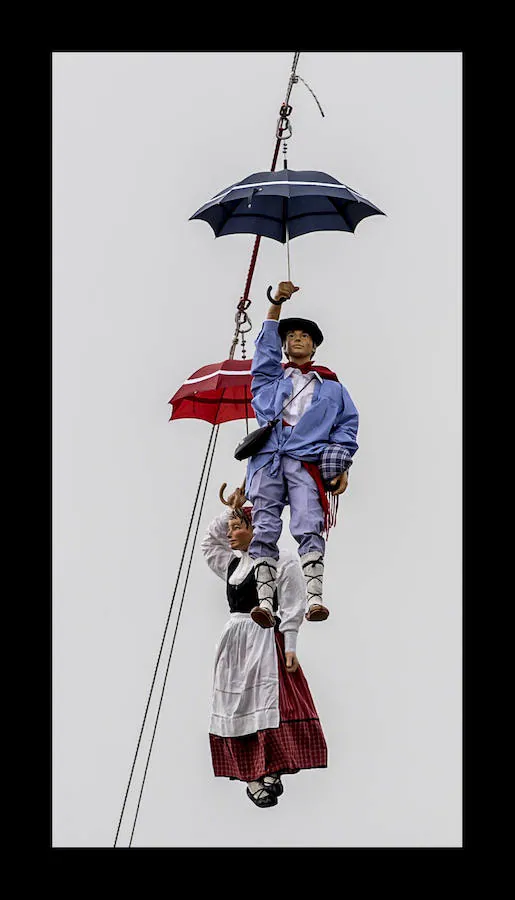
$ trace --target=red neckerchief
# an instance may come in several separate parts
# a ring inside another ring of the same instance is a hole
[[[290,367],[299,369],[304,374],[311,371],[316,372],[324,379],[337,381],[339,380],[336,374],[325,366],[315,365],[310,361],[300,366],[291,362],[283,363],[282,365],[285,370]]]

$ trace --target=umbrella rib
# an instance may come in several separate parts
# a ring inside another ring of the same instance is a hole
[[[308,217],[312,217],[332,215],[333,213],[329,211],[319,212],[313,211],[315,212],[305,212],[290,216],[288,221],[294,221],[292,220]],[[343,210],[338,208],[332,200],[337,198],[326,197],[332,204],[336,213],[340,216],[351,231],[353,230],[353,226],[348,221]]]
[[[335,210],[342,218],[351,231],[354,232],[354,226],[348,220],[345,214],[345,211],[348,205],[352,202],[358,202],[356,201],[348,201],[343,209],[341,209],[337,206],[335,201],[341,198],[335,198],[328,196],[327,199],[331,202],[335,209]]]
[[[289,216],[288,221],[290,222],[296,219],[305,218],[311,218],[323,216],[334,215],[333,211],[328,210],[326,211],[321,211],[301,213]],[[335,208],[335,210],[343,219],[343,213],[339,210]]]
[[[258,212],[254,213],[249,213],[233,213],[230,217],[231,221],[236,218],[241,218],[245,219],[253,216],[260,220],[265,219],[273,221],[280,224],[284,221],[283,218],[262,213]]]
[[[221,206],[224,213],[223,224],[219,227],[219,231],[224,227],[227,222],[231,217],[231,212],[230,208],[222,203],[218,204]]]

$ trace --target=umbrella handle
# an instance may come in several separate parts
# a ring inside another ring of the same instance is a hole
[[[221,486],[219,492],[219,498],[224,505],[228,506],[230,505],[227,500],[225,500],[224,496],[224,492],[227,486],[225,481]],[[246,475],[240,488],[241,492],[244,493],[245,489]]]
[[[280,305],[288,299],[286,297],[280,300],[274,300],[271,294],[272,289],[272,285],[271,284],[268,288],[267,292],[267,296],[270,301],[273,305]]]

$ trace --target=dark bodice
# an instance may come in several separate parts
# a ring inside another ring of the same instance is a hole
[[[251,570],[243,581],[237,585],[230,584],[229,579],[239,564],[239,558],[235,557],[229,564],[227,578],[227,597],[231,613],[234,612],[249,613],[258,603],[258,599],[255,579],[253,570]],[[278,609],[277,590],[274,591],[273,607],[275,614]]]

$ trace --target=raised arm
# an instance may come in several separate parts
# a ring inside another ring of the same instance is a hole
[[[210,523],[201,542],[201,550],[207,563],[213,572],[221,578],[226,579],[228,567],[235,555],[228,544],[227,533],[228,521],[234,513],[230,507],[226,507],[223,512]]]
[[[286,281],[284,282],[279,282],[278,287],[274,296],[275,303],[269,305],[269,309],[267,315],[267,320],[279,320],[282,303],[289,299],[293,293],[299,290],[299,286],[295,286],[291,281]]]
[[[252,384],[252,392],[254,396],[262,389],[278,378],[283,376],[282,362],[282,346],[278,331],[278,321],[281,313],[282,303],[277,305],[270,304],[266,318],[256,339],[255,344],[256,350],[251,364]],[[276,301],[289,299],[294,291],[300,290],[291,282],[280,282],[274,297]]]

